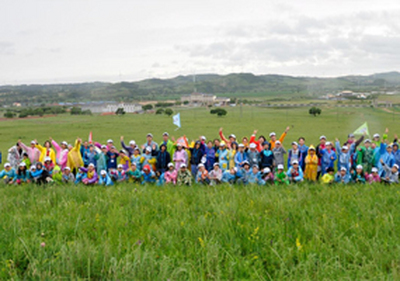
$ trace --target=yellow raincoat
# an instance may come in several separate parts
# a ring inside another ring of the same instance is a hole
[[[71,171],[75,168],[77,169],[84,166],[83,160],[80,151],[81,143],[77,140],[76,139],[75,145],[68,153],[68,155],[67,166],[70,167]]]
[[[39,144],[36,144],[36,147],[40,152],[41,153],[39,158],[39,162],[44,163],[44,158],[45,158],[47,154],[46,152],[46,148]],[[56,154],[52,148],[50,148],[49,156],[54,164],[56,164]]]

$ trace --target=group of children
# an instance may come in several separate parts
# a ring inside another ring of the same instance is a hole
[[[133,139],[126,145],[122,136],[120,140],[121,150],[117,149],[111,138],[105,144],[85,142],[78,138],[73,145],[64,142],[58,143],[51,138],[42,145],[33,139],[28,147],[19,140],[8,152],[7,162],[0,174],[0,178],[7,184],[37,183],[41,185],[51,183],[67,183],[110,186],[120,182],[128,182],[140,184],[152,183],[158,185],[190,185],[194,182],[207,185],[228,184],[257,184],[257,185],[298,183],[304,181],[315,182],[320,181],[325,184],[340,183],[365,183],[384,182],[390,184],[399,182],[400,153],[396,134],[393,143],[388,142],[388,128],[383,136],[375,134],[371,140],[364,135],[357,140],[353,134],[349,134],[347,139],[342,145],[337,138],[334,143],[328,141],[325,136],[320,136],[318,145],[307,146],[305,138],[301,137],[291,143],[291,149],[285,150],[283,142],[290,128],[288,126],[279,139],[274,132],[270,133],[268,141],[263,135],[256,138],[257,130],[250,138],[244,137],[239,141],[233,133],[226,138],[221,127],[219,134],[220,138],[209,141],[203,136],[189,144],[185,136],[176,140],[165,132],[160,143],[154,142],[152,134],[148,134],[146,143],[139,147]]]

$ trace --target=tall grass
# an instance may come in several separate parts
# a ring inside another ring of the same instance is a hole
[[[45,188],[34,186],[1,186],[0,225],[0,279],[76,279],[163,280],[196,280],[215,279],[246,280],[369,279],[397,279],[400,273],[400,217],[398,209],[400,199],[398,186],[369,185],[340,186],[303,185],[285,186],[215,186],[172,187],[138,186],[123,184],[112,188],[73,186],[49,186]]]

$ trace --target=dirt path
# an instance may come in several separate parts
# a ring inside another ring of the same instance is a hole
[[[6,121],[21,120],[32,119],[47,118],[51,117],[55,117],[58,116],[54,114],[52,115],[35,116],[31,116],[23,118],[17,118],[19,117],[11,118],[0,118],[0,121]]]
[[[388,113],[397,114],[397,115],[400,114],[400,112],[395,112],[391,110],[388,108],[382,108],[382,110]]]

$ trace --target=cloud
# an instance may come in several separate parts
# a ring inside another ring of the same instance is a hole
[[[0,55],[13,55],[14,53],[14,43],[5,41],[0,41]]]

